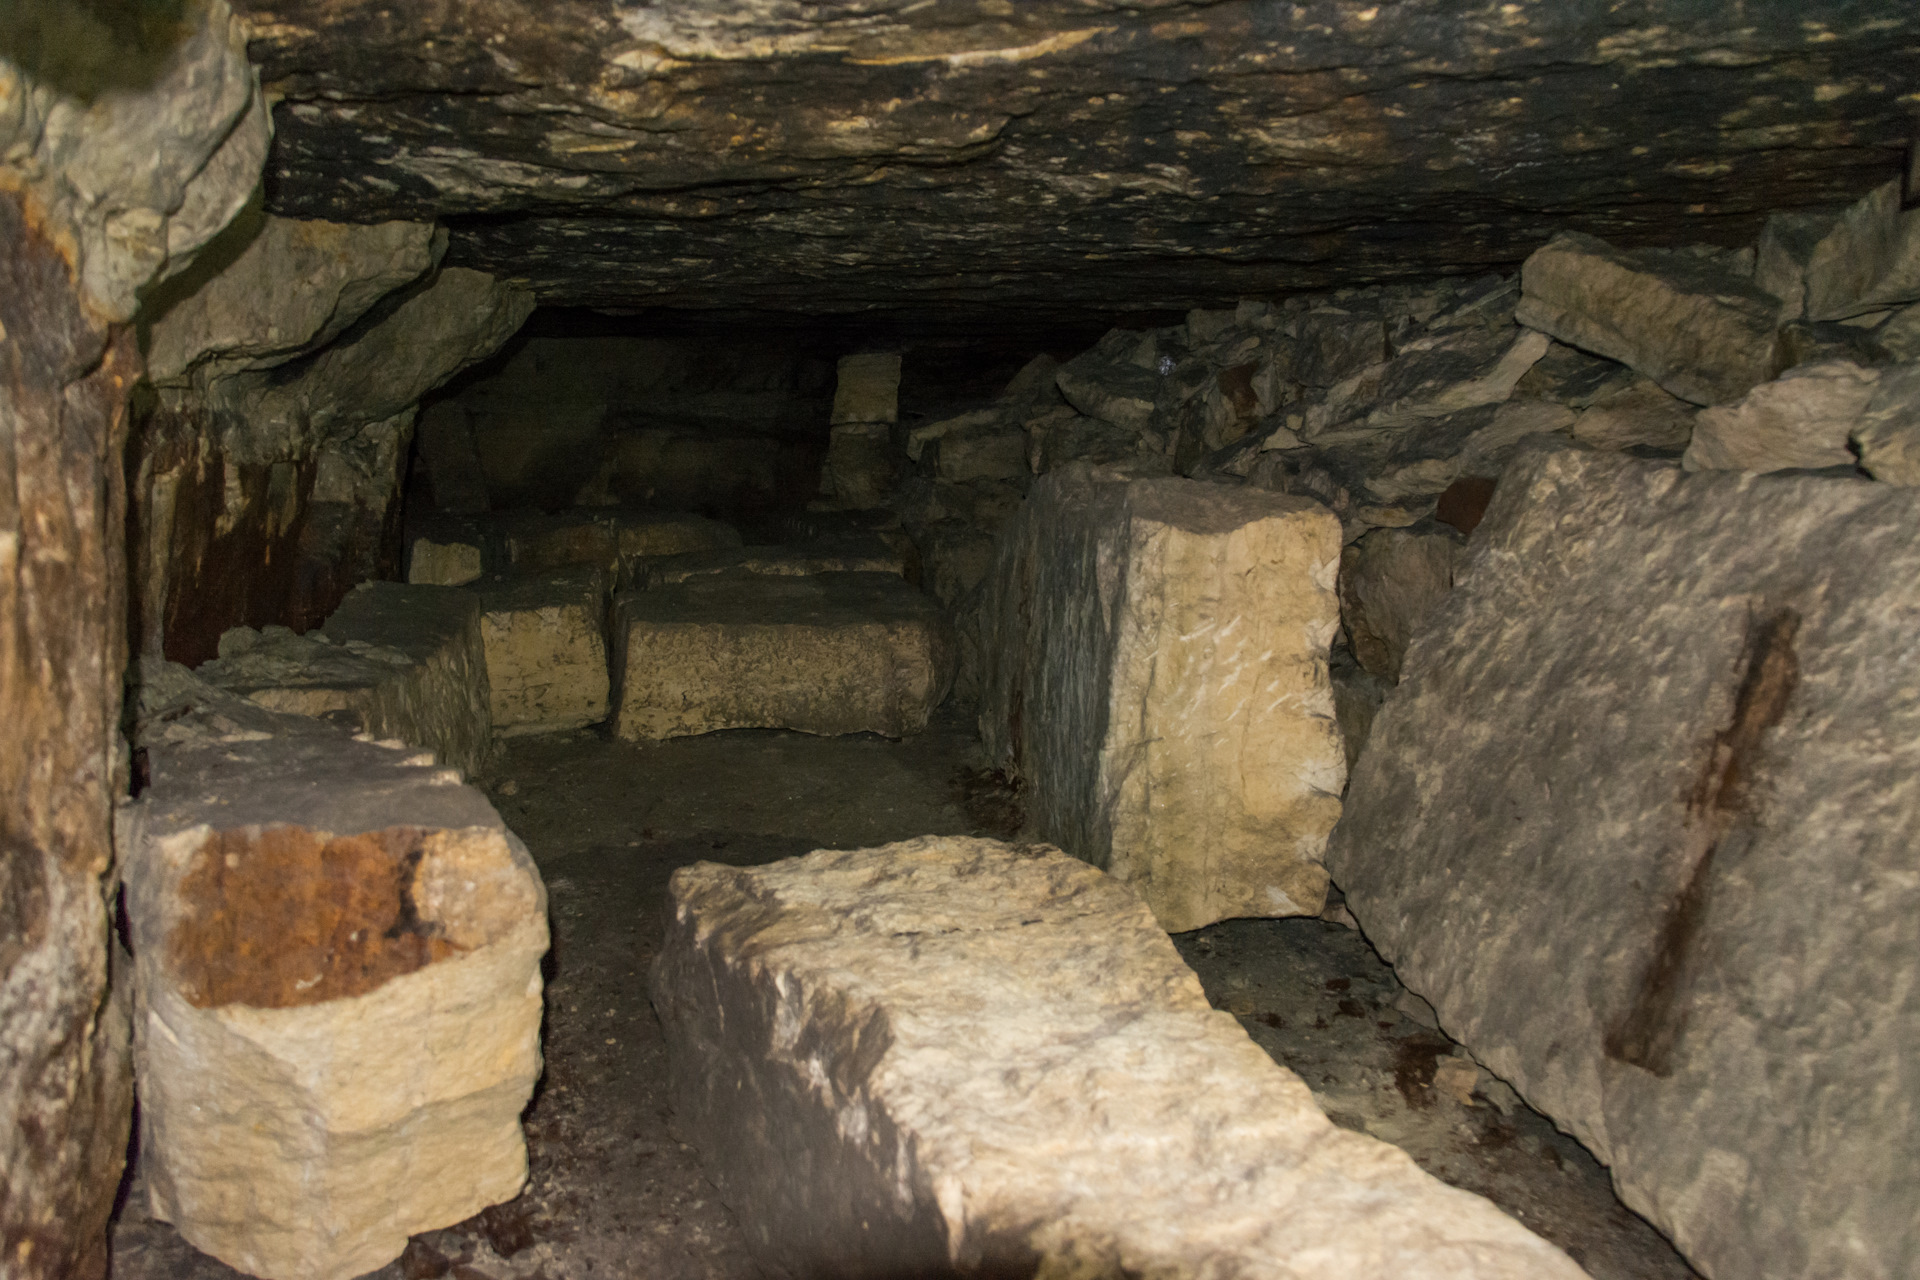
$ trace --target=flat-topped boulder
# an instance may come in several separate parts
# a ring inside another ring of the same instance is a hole
[[[234,629],[222,636],[218,658],[197,668],[202,679],[271,709],[300,715],[342,717],[378,738],[399,740],[432,750],[446,763],[469,773],[485,761],[492,736],[487,670],[478,599],[460,588],[377,582],[356,587],[318,632],[302,637],[284,628]]]
[[[732,572],[693,576],[680,583],[620,593],[614,607],[614,724],[623,739],[659,739],[736,728],[784,728],[829,735],[866,731],[896,738],[921,731],[951,684],[950,644],[936,603],[892,573],[826,573],[803,576]]]
[[[1107,480],[1084,468],[1043,477],[1001,539],[983,610],[981,728],[989,752],[1020,777],[1035,832],[1134,886],[1169,931],[1184,931],[1226,918],[1320,913],[1328,884],[1320,853],[1339,812],[1346,763],[1326,664],[1340,616],[1335,590],[1343,531],[1335,514],[1312,499],[1178,479]]]
[[[167,686],[142,706],[148,787],[121,815],[118,841],[133,945],[142,1162],[153,1212],[204,1253],[267,1280],[347,1280],[397,1258],[411,1234],[449,1226],[519,1194],[528,1173],[520,1116],[540,1071],[541,959],[547,948],[544,887],[526,851],[483,797],[423,753],[229,699],[178,669],[148,663],[147,684]]]
[[[903,575],[905,568],[902,554],[877,534],[847,536],[807,546],[756,546],[700,551],[646,558],[635,565],[636,585],[650,588],[676,584],[697,577],[724,574],[783,576],[809,576],[825,573],[877,573]]]
[[[826,851],[753,869],[702,863],[675,872],[668,932],[651,974],[651,993],[668,1042],[675,1116],[770,1275],[805,1277],[1056,1275],[1236,1276],[1251,1280],[1578,1280],[1581,1268],[1481,1198],[1441,1184],[1394,1147],[1332,1125],[1301,1080],[1262,1051],[1228,1013],[1215,1010],[1150,911],[1120,882],[1048,846],[934,836],[869,850]]]
[[[604,631],[607,595],[606,571],[592,565],[528,575],[495,575],[474,584],[471,589],[479,599],[493,730],[507,736],[575,728],[600,722],[608,712],[609,675]]]
[[[1431,1002],[1447,1032],[1608,1165],[1622,1199],[1663,1229],[1701,1272],[1717,1277],[1901,1276],[1920,1258],[1920,1112],[1914,1105],[1920,1034],[1920,711],[1910,654],[1920,605],[1920,492],[1858,479],[1698,472],[1601,453],[1530,448],[1503,476],[1446,600],[1422,628],[1359,760],[1327,861],[1359,923],[1405,984]]]

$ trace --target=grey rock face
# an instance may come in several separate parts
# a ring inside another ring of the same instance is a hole
[[[1377,529],[1343,551],[1339,590],[1342,618],[1355,657],[1367,672],[1392,684],[1399,679],[1408,644],[1452,588],[1454,567],[1465,540],[1451,529],[1429,524],[1423,529]]]
[[[1847,209],[1809,252],[1806,271],[1807,315],[1814,320],[1840,319],[1885,307],[1920,300],[1920,211],[1902,209],[1901,183],[1897,179],[1879,187]]]
[[[1519,321],[1572,345],[1625,363],[1683,399],[1708,406],[1736,400],[1775,372],[1775,330],[1780,300],[1710,259],[1691,255],[1622,252],[1590,236],[1564,232],[1529,258],[1522,272],[1523,296],[1516,313]]]
[[[669,928],[650,980],[669,1048],[677,1117],[771,1275],[871,1279],[933,1275],[1236,1276],[1254,1280],[1396,1280],[1412,1271],[1435,1280],[1575,1280],[1580,1268],[1477,1197],[1441,1185],[1382,1142],[1332,1127],[1297,1076],[1273,1063],[1224,1012],[1215,1011],[1148,910],[1118,882],[1052,848],[933,836],[869,850],[827,851],[749,870],[702,863],[675,872]]]
[[[1696,418],[1683,464],[1690,470],[1717,469],[1760,471],[1852,465],[1854,460],[1847,443],[1873,396],[1879,373],[1843,359],[1795,368],[1777,380],[1754,387],[1739,403],[1703,409]]]
[[[1670,1234],[1694,1264],[1713,1277],[1902,1276],[1920,1253],[1920,1209],[1911,1193],[1920,1126],[1909,1100],[1920,1094],[1920,890],[1911,853],[1920,837],[1920,701],[1904,661],[1920,602],[1920,494],[1851,479],[1696,474],[1607,454],[1529,449],[1505,474],[1452,595],[1423,634],[1361,757],[1327,861],[1369,937],[1473,1054],[1610,1164],[1622,1197]]]

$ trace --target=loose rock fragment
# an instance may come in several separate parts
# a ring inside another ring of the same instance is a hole
[[[1841,319],[1877,309],[1920,300],[1920,210],[1902,210],[1901,183],[1897,179],[1881,186],[1845,211],[1810,252],[1806,273],[1807,316],[1815,320]]]
[[[1911,1066],[1920,1056],[1920,882],[1912,873],[1920,831],[1920,705],[1904,662],[1920,600],[1920,492],[1859,479],[1702,473],[1600,453],[1529,448],[1507,471],[1447,603],[1423,634],[1359,761],[1327,862],[1369,938],[1475,1056],[1608,1164],[1623,1200],[1657,1224],[1704,1274],[1755,1278],[1901,1274],[1920,1244],[1911,1173],[1920,1155]]]
[[[480,795],[415,757],[282,715],[272,730],[147,745],[150,785],[123,817],[120,839],[134,949],[143,1164],[154,1217],[172,1222],[191,1245],[268,1280],[347,1280],[400,1256],[410,1234],[449,1226],[520,1192],[528,1170],[519,1118],[540,1070],[541,958],[547,947],[544,889],[527,853]]]
[[[1342,552],[1340,587],[1341,615],[1356,659],[1366,671],[1391,683],[1398,681],[1409,642],[1451,591],[1455,564],[1465,540],[1451,529],[1429,524],[1424,530],[1381,529],[1369,534]]]
[[[674,874],[672,919],[650,985],[669,1045],[676,1114],[769,1272],[786,1276],[1152,1275],[1397,1280],[1405,1276],[1574,1280],[1581,1269],[1483,1200],[1437,1182],[1393,1147],[1331,1125],[1299,1078],[1273,1062],[1226,1012],[1215,1011],[1153,917],[1124,886],[1054,849],[961,838],[925,838],[875,849],[824,852],[748,870],[701,863]]]
[[[1686,254],[1628,253],[1582,233],[1561,233],[1527,260],[1522,275],[1524,293],[1515,316],[1520,322],[1570,344],[1625,363],[1683,399],[1705,405],[1733,402],[1774,373],[1774,336],[1780,300],[1710,260]]]
[[[1851,441],[1859,454],[1860,464],[1874,479],[1906,486],[1920,486],[1920,362],[1910,362],[1883,370],[1863,414],[1852,430]]]
[[[1334,514],[1309,499],[1172,479],[1109,482],[1080,471],[1044,477],[1002,540],[984,608],[982,731],[991,754],[1023,779],[1036,832],[1135,886],[1167,929],[1178,932],[1228,917],[1316,914],[1327,884],[1318,851],[1339,810],[1345,763],[1325,663],[1338,618],[1334,589],[1341,534]]]
[[[475,587],[481,606],[481,630],[485,647],[492,724],[497,732],[510,735],[575,728],[600,722],[608,712],[609,675],[604,633],[607,588],[604,573],[595,567],[528,577],[496,577]]]
[[[1740,403],[1700,411],[1683,461],[1688,470],[1719,469],[1759,471],[1853,465],[1854,459],[1847,442],[1873,395],[1878,373],[1846,361],[1828,361],[1792,370],[1776,381],[1756,386]]]
[[[615,727],[623,739],[659,739],[736,728],[785,728],[820,734],[873,732],[896,738],[921,731],[951,684],[951,648],[936,604],[893,574],[833,573],[808,576],[725,574],[692,577],[678,584],[622,593],[615,604]]]

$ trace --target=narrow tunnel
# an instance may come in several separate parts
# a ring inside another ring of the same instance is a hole
[[[1920,1255],[1913,1061],[1920,1061],[1920,708],[1911,661],[1920,529],[1920,17],[1872,3],[1269,3],[565,4],[326,0],[85,0],[0,17],[5,264],[0,316],[0,847],[0,1275],[545,1280],[590,1276],[1897,1277]]]

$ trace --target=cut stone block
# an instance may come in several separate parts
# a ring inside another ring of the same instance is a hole
[[[1700,411],[1683,462],[1688,470],[1717,469],[1759,471],[1853,465],[1848,439],[1870,402],[1879,373],[1844,360],[1823,362],[1791,370],[1776,381],[1756,386],[1740,403]]]
[[[1920,210],[1902,210],[1901,182],[1897,179],[1884,184],[1845,211],[1811,251],[1805,273],[1806,313],[1813,320],[1835,320],[1920,299]]]
[[[1754,283],[1780,300],[1780,321],[1785,322],[1801,319],[1807,312],[1807,272],[1816,250],[1838,220],[1838,215],[1830,212],[1793,212],[1770,214],[1758,242]]]
[[[669,586],[700,577],[721,575],[810,576],[826,573],[874,573],[904,575],[905,567],[900,552],[875,533],[839,538],[813,546],[758,546],[724,550],[702,551],[650,558],[639,565],[636,585],[647,588]]]
[[[1920,486],[1920,360],[1883,369],[1864,413],[1854,427],[1851,438],[1858,451],[1861,466],[1877,480],[1907,486]]]
[[[1681,253],[1624,252],[1588,235],[1562,232],[1528,258],[1522,272],[1523,294],[1515,318],[1570,344],[1625,363],[1679,397],[1705,406],[1736,401],[1775,372],[1775,332],[1780,300],[1709,259]]]
[[[827,455],[822,466],[820,494],[844,509],[869,509],[881,505],[898,477],[900,466],[891,440],[892,428],[884,423],[852,422],[832,425]]]
[[[896,353],[867,353],[842,357],[838,363],[838,378],[830,423],[836,426],[850,423],[893,424],[898,416],[898,393],[901,371],[901,356]]]
[[[1329,645],[1339,626],[1335,588],[1342,536],[1337,516],[1311,499],[1169,478],[1114,482],[1079,469],[1043,478],[1003,538],[986,590],[981,730],[990,754],[1021,778],[1035,832],[1134,886],[1169,931],[1179,932],[1230,917],[1318,914],[1326,890],[1321,848],[1338,815],[1346,768],[1327,670]]]
[[[1368,672],[1390,683],[1398,682],[1409,643],[1451,590],[1454,567],[1466,540],[1453,530],[1430,524],[1423,529],[1378,529],[1343,551],[1339,589],[1342,619],[1357,662]]]
[[[494,577],[474,587],[480,603],[493,728],[505,736],[576,728],[604,721],[608,709],[609,675],[604,631],[607,589],[604,571],[590,567],[525,577]]]
[[[285,628],[233,629],[220,638],[220,657],[197,668],[201,679],[274,710],[315,717],[344,716],[378,739],[395,739],[433,751],[444,762],[470,774],[486,760],[491,741],[487,667],[477,599],[464,589],[382,583],[357,586],[319,632],[301,638]]]
[[[1857,479],[1697,473],[1611,454],[1530,449],[1506,471],[1447,603],[1422,635],[1360,758],[1327,862],[1369,938],[1471,1053],[1608,1164],[1621,1197],[1666,1232],[1699,1270],[1716,1278],[1903,1275],[1920,1253],[1920,1208],[1911,1185],[1920,1154],[1920,876],[1920,703],[1907,662],[1920,601],[1920,492]]]
[[[1254,1044],[1230,1014],[1215,1010],[1153,917],[1123,885],[1052,848],[932,836],[875,849],[825,852],[747,870],[702,863],[674,873],[669,928],[650,981],[668,1043],[675,1113],[768,1272],[777,1276],[1236,1276],[1247,1280],[1576,1279],[1583,1271],[1480,1197],[1440,1184],[1394,1147],[1331,1125],[1302,1081]]]
[[[408,559],[408,583],[416,585],[462,586],[477,579],[483,574],[483,549],[477,542],[439,542],[423,536],[414,539],[410,545]]]
[[[120,848],[136,964],[136,1065],[143,1129],[141,1156],[154,1217],[172,1222],[191,1245],[239,1269],[272,1280],[342,1280],[378,1269],[399,1255],[411,1234],[449,1226],[519,1194],[528,1172],[519,1118],[540,1072],[541,959],[547,948],[544,889],[530,858],[483,797],[419,754],[358,740],[319,723],[282,716],[279,733],[251,727],[191,741],[148,741],[149,788],[121,815]]]
[[[891,573],[829,573],[806,576],[724,574],[693,577],[674,585],[622,593],[615,601],[615,731],[625,739],[660,739],[738,728],[784,728],[825,735],[870,732],[896,738],[920,731],[951,685],[950,644],[936,604]]]

